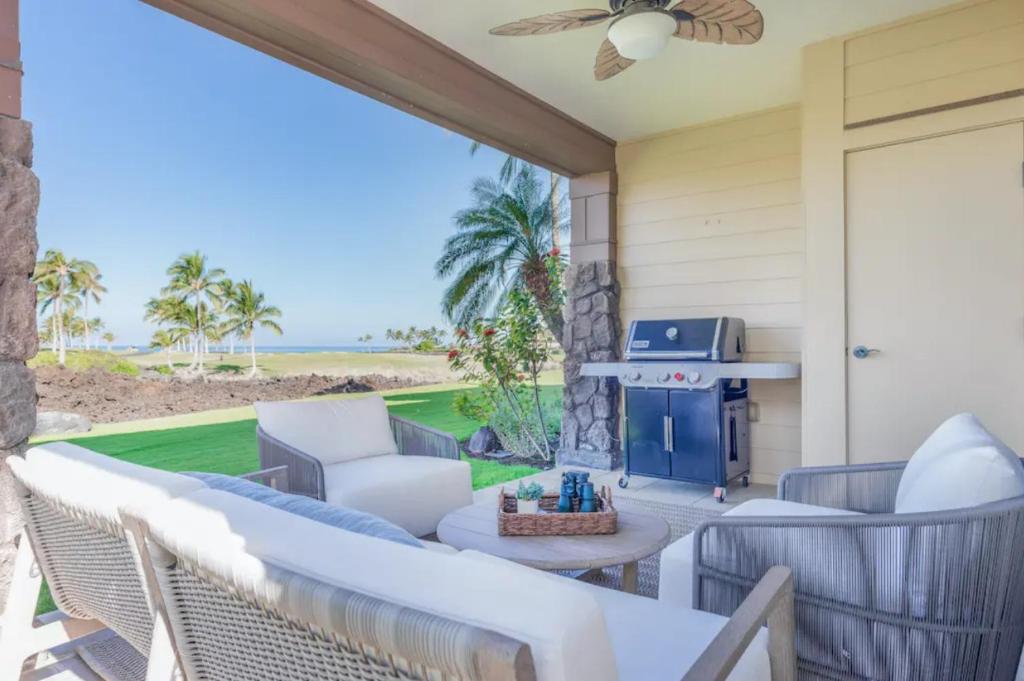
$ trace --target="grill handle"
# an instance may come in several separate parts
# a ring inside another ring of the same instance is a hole
[[[674,452],[673,429],[673,419],[670,415],[663,418],[663,434],[664,450],[667,452]]]

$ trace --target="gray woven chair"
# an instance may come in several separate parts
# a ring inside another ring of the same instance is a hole
[[[894,514],[894,500],[905,463],[795,469],[784,474],[778,485],[779,499],[853,511],[869,515],[798,517],[725,516],[701,524],[694,533],[694,606],[720,614],[731,614],[761,576],[774,564],[791,567],[795,579],[798,659],[801,679],[878,679],[905,681],[1011,681],[1016,673],[1024,636],[1024,496],[953,511]]]
[[[261,470],[286,466],[288,471],[288,488],[290,493],[301,494],[325,501],[326,497],[324,468],[319,460],[269,435],[257,425],[257,435]],[[458,441],[452,435],[394,415],[389,415],[390,423],[398,448],[398,453],[404,455],[427,456],[455,460],[461,459]]]

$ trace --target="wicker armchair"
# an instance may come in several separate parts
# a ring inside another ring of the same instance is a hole
[[[319,460],[267,434],[261,427],[257,426],[257,436],[261,470],[287,466],[289,492],[308,496],[324,501],[326,497],[324,467]],[[394,415],[389,415],[391,427],[400,455],[427,456],[455,460],[461,459],[458,441],[452,435]]]
[[[721,614],[731,614],[758,580],[772,565],[785,565],[794,571],[798,659],[801,679],[869,679],[939,681],[1009,681],[1015,677],[1024,638],[1024,497],[942,512],[893,514],[896,491],[906,463],[796,469],[783,475],[778,486],[778,499],[863,513],[868,515],[788,517],[724,516],[701,524],[693,535],[693,606]]]

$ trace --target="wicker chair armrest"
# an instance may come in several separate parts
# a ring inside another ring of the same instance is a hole
[[[753,639],[766,623],[768,627],[768,642],[771,677],[772,681],[796,681],[794,589],[792,574],[788,568],[776,566],[771,568],[757,584],[716,637],[712,641],[684,677],[682,681],[725,681]]]
[[[460,460],[460,451],[457,439],[453,435],[395,415],[390,415],[391,426],[400,454],[405,455],[429,456],[456,460]]]
[[[288,445],[268,435],[261,428],[257,427],[257,436],[261,470],[275,469],[283,466],[287,468],[287,491],[315,498],[322,501],[326,499],[323,466],[319,460]]]
[[[841,466],[796,468],[784,472],[778,482],[777,499],[865,513],[892,513],[894,506],[896,493],[906,462],[898,462]]]

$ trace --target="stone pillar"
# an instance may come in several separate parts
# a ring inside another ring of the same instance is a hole
[[[615,269],[616,250],[615,233],[617,180],[614,172],[604,172],[571,179],[570,186],[572,236],[569,268],[566,274],[566,295],[564,341],[566,356],[564,371],[563,417],[561,442],[557,458],[558,465],[576,465],[608,470],[621,467],[622,459],[619,431],[619,385],[615,378],[580,377],[580,365],[585,362],[610,362],[618,360],[620,351],[619,287]]]
[[[24,363],[36,354],[38,343],[36,324],[36,291],[31,279],[37,255],[36,222],[39,197],[39,183],[32,170],[32,135],[30,123],[20,120],[20,88],[21,74],[17,0],[0,0],[0,609],[5,603],[15,549],[15,540],[21,528],[21,519],[9,469],[3,462],[9,456],[23,451],[28,438],[34,430],[36,415],[36,395],[34,374]]]

